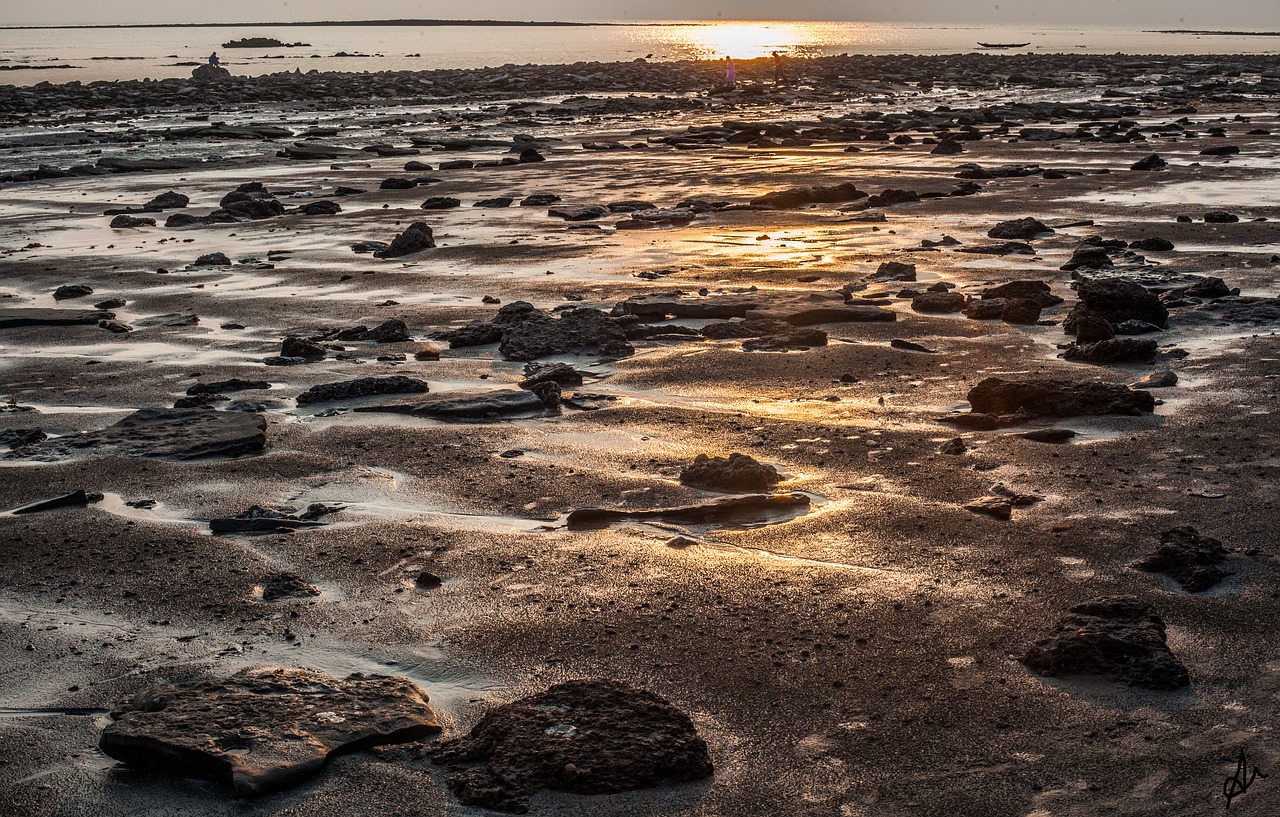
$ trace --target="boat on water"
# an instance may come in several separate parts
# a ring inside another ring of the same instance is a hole
[[[1030,43],[989,43],[979,42],[978,45],[983,48],[990,49],[1002,49],[1021,48],[1030,45]]]

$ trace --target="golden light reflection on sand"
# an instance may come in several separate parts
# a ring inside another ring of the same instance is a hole
[[[797,55],[805,53],[823,42],[823,32],[811,24],[779,22],[726,22],[712,25],[688,27],[683,34],[687,46],[696,52],[701,59],[717,59],[730,56],[736,59],[750,59],[769,56],[775,51],[785,55]]]

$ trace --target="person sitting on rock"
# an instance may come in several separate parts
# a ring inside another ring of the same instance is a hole
[[[220,60],[215,50],[208,58],[208,64],[212,66],[216,67],[220,66]]]

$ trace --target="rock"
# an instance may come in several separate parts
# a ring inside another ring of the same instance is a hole
[[[186,410],[144,409],[133,413],[105,429],[50,439],[26,449],[35,453],[66,456],[91,449],[94,454],[112,454],[182,460],[210,457],[236,457],[260,452],[265,446],[266,421],[260,416],[238,412],[226,412],[196,409]]]
[[[525,378],[518,382],[518,386],[523,389],[532,389],[542,383],[553,382],[566,386],[577,386],[583,383],[583,375],[566,364],[560,363],[546,365],[529,364],[525,368]]]
[[[431,228],[423,222],[414,222],[403,232],[394,237],[391,243],[384,249],[374,251],[373,255],[378,258],[396,258],[416,253],[436,246]]]
[[[205,383],[197,383],[187,389],[186,395],[200,395],[219,394],[231,391],[252,390],[264,390],[272,388],[268,381],[253,381],[233,378],[228,380]]]
[[[1131,170],[1140,171],[1152,171],[1165,169],[1169,164],[1156,154],[1151,154],[1146,157],[1138,161],[1131,165]]]
[[[929,152],[934,155],[957,155],[965,152],[963,145],[959,142],[952,139],[943,139]]]
[[[658,519],[675,523],[709,524],[724,523],[744,524],[749,522],[774,521],[781,516],[792,516],[806,513],[810,503],[809,496],[794,492],[775,494],[755,494],[730,497],[690,505],[646,510],[628,511],[599,508],[574,509],[566,518],[566,526],[571,530],[604,528],[617,522],[641,519]]]
[[[122,334],[133,331],[133,327],[114,320],[104,320],[99,322],[99,327],[115,334]]]
[[[692,463],[681,470],[680,480],[683,484],[716,490],[737,492],[760,491],[770,490],[778,483],[779,477],[775,467],[760,463],[750,456],[732,452],[727,458],[709,456],[705,454],[699,454]]]
[[[571,222],[577,222],[597,219],[609,214],[605,208],[595,205],[581,205],[575,206],[565,205],[557,207],[553,207],[548,210],[548,215],[558,217]]]
[[[341,680],[307,669],[250,668],[222,680],[192,681],[158,685],[119,704],[111,713],[113,720],[103,731],[98,745],[105,754],[126,764],[144,769],[198,777],[230,785],[239,797],[255,796],[285,788],[317,773],[330,755],[381,744],[414,741],[439,732],[441,728],[428,703],[427,695],[408,679],[355,673]]]
[[[1175,580],[1188,592],[1200,592],[1212,588],[1228,573],[1218,566],[1229,558],[1230,553],[1218,540],[1201,536],[1194,527],[1183,526],[1160,533],[1160,545],[1132,563],[1136,569],[1164,574]]]
[[[898,281],[903,282],[915,282],[917,278],[917,269],[915,264],[892,261],[880,263],[876,272],[868,279],[873,281],[882,282]]]
[[[302,365],[311,362],[307,358],[288,356],[271,356],[263,359],[263,364],[269,366],[287,366]]]
[[[895,322],[897,313],[877,306],[859,304],[849,305],[833,297],[825,300],[812,299],[789,301],[779,299],[769,308],[748,310],[744,316],[747,321],[781,321],[794,326],[811,326],[816,324],[854,322]]]
[[[1006,521],[1011,520],[1013,504],[1009,498],[1001,496],[984,496],[965,505],[965,509],[977,514],[989,516],[999,520]]]
[[[1064,302],[1062,298],[1053,294],[1048,284],[1041,281],[1023,280],[1016,280],[981,291],[981,299],[1008,299],[1021,298],[1033,300],[1042,308],[1053,306]]]
[[[1129,243],[1130,248],[1146,252],[1166,252],[1174,250],[1174,243],[1164,238],[1154,237],[1143,239]]]
[[[609,358],[618,358],[634,355],[634,348],[626,339],[625,333],[613,319],[599,310],[581,307],[563,310],[557,319],[526,302],[518,301],[502,307],[492,321],[474,323],[443,335],[453,347],[477,345],[499,341],[499,352],[507,359],[529,361],[556,354],[593,354]]]
[[[294,357],[303,359],[307,361],[313,361],[323,359],[326,355],[326,350],[315,342],[297,336],[289,335],[282,342],[281,357],[289,358]]]
[[[319,589],[308,583],[296,574],[287,572],[270,575],[262,580],[262,600],[268,602],[286,599],[298,599],[312,597],[320,595]]]
[[[1135,415],[1153,412],[1155,403],[1152,395],[1145,391],[1134,391],[1123,385],[1088,381],[1083,382],[1051,379],[1038,379],[1017,381],[991,377],[981,381],[969,391],[967,397],[974,413],[996,415],[1011,415],[1025,412],[1035,416],[1069,417],[1112,414]]]
[[[150,210],[179,209],[187,207],[189,203],[189,197],[183,194],[172,191],[167,191],[156,196],[149,201],[143,208]]]
[[[867,197],[867,193],[857,190],[853,183],[843,183],[828,187],[795,188],[767,193],[750,201],[751,207],[771,209],[788,209],[815,203],[829,203],[851,201]]]
[[[421,205],[421,209],[434,210],[455,208],[459,207],[461,203],[459,199],[447,196],[433,196],[426,199]]]
[[[206,266],[231,266],[232,262],[224,253],[218,252],[203,255],[197,258],[193,265],[197,267]]]
[[[944,292],[926,292],[915,295],[912,299],[912,309],[918,312],[931,313],[951,313],[958,312],[964,309],[967,303],[967,296],[957,292],[946,291]]]
[[[403,167],[404,171],[409,172],[428,172],[433,170],[432,166],[419,160],[409,160]]]
[[[785,351],[791,349],[801,349],[826,346],[828,342],[828,334],[818,329],[794,327],[788,326],[784,329],[744,341],[743,346],[744,351]]]
[[[1064,332],[1075,335],[1077,322],[1086,315],[1103,319],[1113,324],[1132,319],[1141,320],[1162,328],[1167,326],[1168,310],[1154,293],[1131,281],[1113,278],[1080,281],[1077,287],[1079,302],[1068,315],[1063,324]]]
[[[119,298],[112,298],[104,300],[93,305],[95,309],[105,310],[109,310],[122,307],[126,305],[126,300]]]
[[[70,326],[84,324],[97,324],[101,321],[115,318],[111,311],[95,310],[82,310],[47,308],[17,308],[15,309],[0,309],[0,329],[46,326]]]
[[[217,83],[230,80],[232,76],[229,70],[223,67],[207,64],[202,64],[193,69],[191,76],[196,83],[203,84]]]
[[[514,201],[513,197],[504,196],[479,200],[472,204],[473,207],[489,208],[502,208],[509,207]]]
[[[475,162],[467,159],[460,159],[456,160],[450,160],[443,162],[439,165],[439,170],[446,170],[469,169],[475,167]]]
[[[376,395],[411,393],[423,393],[428,391],[428,384],[424,381],[402,376],[386,376],[384,377],[367,377],[332,383],[316,385],[298,396],[297,401],[298,406],[310,405],[315,403],[354,399]]]
[[[95,291],[89,286],[81,284],[74,284],[60,286],[53,292],[53,298],[58,301],[78,298],[87,296],[92,294]]]
[[[331,200],[321,200],[307,203],[302,205],[297,208],[297,212],[303,215],[313,216],[320,215],[335,215],[341,212],[341,207],[335,202]]]
[[[1157,346],[1156,341],[1149,339],[1121,338],[1114,338],[1091,343],[1074,343],[1067,347],[1062,356],[1066,360],[1076,362],[1101,363],[1136,362],[1150,362],[1154,360]]]
[[[323,523],[319,520],[324,516],[339,509],[319,503],[312,503],[303,514],[299,514],[255,505],[234,516],[210,520],[209,526],[213,534],[256,532],[284,532],[313,527],[320,527]],[[264,599],[271,600],[267,595],[264,590]],[[279,592],[282,588],[277,588],[274,592]]]
[[[970,319],[979,320],[986,320],[1002,318],[1006,301],[1002,298],[989,298],[969,301],[962,313]]]
[[[1085,244],[1076,248],[1068,262],[1059,268],[1065,271],[1074,271],[1083,267],[1094,269],[1101,269],[1110,268],[1114,266],[1109,254],[1107,248],[1090,244]]]
[[[231,214],[233,220],[261,220],[276,217],[284,214],[284,207],[281,202],[265,194],[259,195],[246,195],[246,196],[222,205],[222,211]],[[208,217],[212,219],[219,215],[217,210]]]
[[[1089,314],[1085,314],[1075,320],[1076,344],[1091,343],[1110,339],[1116,336],[1110,323],[1104,318]]]
[[[0,444],[12,450],[16,450],[46,440],[47,436],[41,428],[14,428],[0,431]]]
[[[10,514],[17,515],[25,515],[72,507],[85,507],[92,502],[97,502],[103,499],[102,494],[96,493],[90,494],[81,489],[75,492],[30,504],[13,510]]]
[[[397,190],[412,189],[419,185],[415,179],[395,178],[386,178],[380,184],[378,189],[389,190]]]
[[[1204,214],[1203,219],[1205,223],[1235,223],[1239,222],[1239,217],[1231,213],[1224,211],[1211,211]]]
[[[1036,442],[1051,444],[1062,444],[1078,435],[1075,431],[1067,428],[1042,428],[1022,433],[1016,436]]]
[[[1222,145],[1204,149],[1200,151],[1200,155],[1213,156],[1226,156],[1235,155],[1240,153],[1240,148],[1232,145]]]
[[[1041,311],[1041,305],[1035,300],[1028,298],[1021,298],[1016,297],[1005,300],[1001,313],[1001,319],[1007,323],[1021,325],[1031,325],[1039,322]]]
[[[1000,222],[988,231],[988,237],[996,239],[1016,239],[1026,241],[1041,235],[1055,233],[1054,229],[1034,218],[1026,217],[1020,219]]]
[[[913,191],[898,189],[885,189],[882,193],[870,196],[866,201],[868,208],[882,208],[899,204],[916,202],[920,201],[920,196]]]
[[[931,354],[936,353],[936,350],[932,349],[920,344],[903,339],[895,338],[890,340],[889,344],[891,348],[908,351]]]
[[[522,164],[527,163],[534,163],[543,162],[547,159],[536,149],[531,147],[522,149],[518,157],[518,162]]]
[[[535,193],[524,198],[521,202],[521,206],[546,206],[560,201],[561,197],[555,194],[543,193]]]
[[[443,582],[440,577],[428,571],[421,571],[415,578],[415,582],[416,586],[422,589],[433,589],[442,586]]]
[[[611,680],[579,680],[553,686],[545,691],[499,707],[486,714],[467,736],[439,743],[431,752],[432,760],[456,772],[447,783],[464,805],[520,813],[528,810],[528,797],[541,788],[583,794],[608,794],[706,778],[714,772],[708,750],[689,717],[658,696]]]
[[[938,453],[943,455],[956,456],[963,455],[968,449],[962,438],[956,437],[948,441],[939,447]]]
[[[1177,384],[1179,379],[1176,373],[1168,370],[1156,372],[1147,375],[1135,382],[1130,384],[1130,388],[1137,389],[1147,389],[1171,387]]]
[[[1023,242],[1004,242],[997,244],[972,245],[957,248],[955,252],[990,255],[1010,255],[1014,254],[1029,255],[1036,255],[1035,247]]]
[[[1168,649],[1164,622],[1151,605],[1132,596],[1112,596],[1093,599],[1073,607],[1056,624],[1053,634],[1038,641],[1027,650],[1022,662],[1034,671],[1045,676],[1076,675],[1098,675],[1114,681],[1156,690],[1171,690],[1189,685],[1187,670]]]
[[[442,396],[429,401],[412,404],[391,404],[357,407],[354,411],[408,414],[414,416],[447,420],[483,420],[505,416],[527,414],[540,414],[549,409],[545,400],[536,393],[525,390],[499,390],[471,396],[461,397]],[[554,403],[558,408],[560,398],[557,394]]]
[[[389,343],[406,342],[412,340],[404,321],[399,319],[388,319],[374,328],[362,333],[358,336],[359,340],[373,341],[379,343]]]
[[[114,216],[109,226],[114,229],[149,227],[156,226],[156,220],[152,218],[142,218],[124,214]]]

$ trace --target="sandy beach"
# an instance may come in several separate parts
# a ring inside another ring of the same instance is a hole
[[[580,678],[622,681],[683,711],[706,744],[712,775],[614,794],[527,791],[529,813],[564,815],[1204,815],[1218,810],[1241,751],[1265,774],[1280,769],[1276,405],[1280,360],[1280,76],[1274,58],[1242,56],[946,55],[786,60],[780,84],[769,59],[741,61],[731,90],[718,62],[640,62],[377,74],[308,74],[0,88],[0,664],[0,814],[48,817],[139,815],[426,815],[494,813],[450,788],[456,769],[432,761],[432,742],[462,737],[496,707]],[[98,748],[112,708],[149,688],[265,666],[405,677],[428,695],[441,736],[338,755],[296,786],[246,799],[220,783],[130,767]],[[1077,604],[1132,596],[1143,650],[1126,641],[1101,667],[1067,653],[1051,671],[1033,650]],[[765,489],[737,490],[680,476],[697,456],[734,453],[776,468]],[[1262,816],[1280,809],[1280,781],[1258,778],[1230,812]],[[1193,543],[1199,562],[1150,567],[1161,540]],[[279,575],[307,589],[270,599]],[[61,507],[11,512],[71,494]]]

